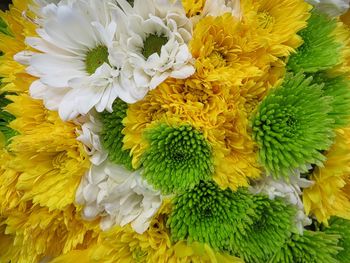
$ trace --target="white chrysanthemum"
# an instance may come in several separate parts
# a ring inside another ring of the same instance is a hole
[[[278,197],[282,198],[297,208],[297,212],[294,221],[297,230],[301,235],[303,232],[304,226],[310,225],[311,221],[305,213],[303,204],[301,198],[302,192],[301,188],[307,188],[313,185],[313,182],[306,179],[300,177],[300,173],[297,175],[293,174],[287,179],[276,179],[271,176],[266,176],[251,187],[250,186],[250,191],[255,194],[259,194],[262,193],[268,195],[270,199],[274,199]]]
[[[134,172],[126,170],[121,166],[115,165],[106,161],[98,166],[93,165],[89,171],[82,180],[76,195],[76,200],[78,204],[84,205],[83,217],[88,220],[93,220],[100,216],[101,218],[101,229],[106,230],[116,225],[121,226],[131,223],[132,228],[138,233],[142,234],[149,226],[151,220],[161,206],[162,200],[160,193],[155,191],[142,178],[138,171]]]
[[[99,165],[107,159],[108,153],[103,149],[99,135],[102,130],[102,125],[97,118],[93,114],[89,114],[89,115],[81,117],[77,120],[77,124],[81,126],[81,130],[77,131],[78,135],[77,139],[84,144],[86,152],[90,156],[90,160],[93,165]]]
[[[184,79],[193,74],[195,70],[192,64],[192,57],[188,47],[188,44],[192,36],[192,25],[190,20],[186,17],[185,12],[180,1],[152,0],[135,0],[133,7],[125,0],[116,0],[121,8],[116,15],[118,20],[118,25],[123,25],[120,42],[121,45],[127,53],[127,58],[126,65],[122,70],[126,76],[134,76],[137,86],[149,89],[154,89],[168,77]]]
[[[322,12],[327,14],[332,17],[336,17],[346,12],[350,7],[350,0],[305,0],[308,2],[313,5],[319,10]]]
[[[27,43],[34,48],[42,52],[34,54],[27,52],[23,52],[15,57],[18,61],[29,65],[27,72],[39,78],[30,86],[30,93],[34,98],[43,99],[45,106],[51,110],[58,110],[62,120],[68,120],[87,113],[94,108],[99,112],[106,110],[111,111],[114,100],[118,97],[127,102],[135,102],[144,96],[148,90],[138,86],[134,82],[129,86],[128,77],[121,73],[121,69],[124,65],[125,53],[116,44],[118,38],[117,25],[113,18],[113,10],[117,9],[115,1],[111,0],[68,0],[55,4],[48,4],[39,11],[42,17],[37,20],[40,27],[37,31],[39,37],[26,38]]]

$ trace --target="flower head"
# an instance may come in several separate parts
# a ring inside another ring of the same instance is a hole
[[[211,148],[201,133],[197,131],[192,127],[188,125],[176,127],[169,126],[165,124],[161,124],[151,129],[147,130],[145,136],[149,142],[149,146],[146,150],[142,158],[142,164],[144,169],[142,174],[146,179],[150,183],[157,189],[160,189],[164,194],[182,192],[190,189],[201,181],[210,180],[213,172],[213,168]]]
[[[186,16],[185,12],[179,0],[173,1],[158,1],[160,0],[135,1],[132,7],[124,0],[117,1],[121,8],[118,12],[121,18],[120,22],[122,32],[120,41],[121,47],[127,53],[125,62],[128,66],[123,66],[123,74],[128,75],[134,75],[137,86],[141,86],[149,90],[154,89],[167,78],[170,77],[183,79],[188,77],[194,73],[194,68],[192,65],[192,57],[187,46],[192,34],[192,23]]]
[[[323,166],[316,167],[309,178],[315,182],[313,186],[304,190],[303,195],[303,201],[306,213],[314,215],[318,221],[327,225],[331,216],[336,216],[348,219],[350,219],[350,199],[349,194],[346,189],[348,183],[350,171],[349,165],[350,157],[349,144],[350,146],[349,133],[349,129],[337,130],[337,135],[334,143],[327,153],[325,155],[327,158]]]
[[[139,172],[131,172],[120,166],[118,166],[106,161],[97,166],[92,166],[81,182],[75,198],[79,204],[84,205],[83,215],[85,219],[92,220],[101,215],[101,228],[105,230],[115,226],[124,226],[130,223],[134,230],[139,233],[146,231],[150,223],[152,216],[156,213],[160,206],[162,201],[161,197],[158,192],[154,191],[141,177]]]
[[[334,122],[329,115],[331,110],[329,97],[324,97],[322,87],[316,84],[311,84],[312,78],[307,79],[301,74],[297,75],[288,75],[282,85],[273,90],[263,101],[259,106],[256,114],[253,119],[253,135],[259,147],[259,157],[261,162],[267,170],[276,176],[280,176],[286,174],[296,168],[300,168],[302,172],[307,172],[307,164],[316,164],[321,165],[325,158],[320,151],[326,150],[332,145],[334,136],[332,128]]]

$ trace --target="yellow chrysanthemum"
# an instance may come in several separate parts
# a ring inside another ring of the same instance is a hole
[[[11,35],[8,35],[0,31],[0,49],[3,53],[3,56],[0,56],[0,76],[3,77],[2,82],[11,85],[13,85],[10,83],[16,79],[16,74],[20,73],[24,71],[24,66],[18,63],[13,60],[14,55],[21,51],[27,49],[25,42],[25,36],[35,36],[35,24],[29,22],[22,14],[28,9],[28,4],[32,1],[28,0],[14,0],[10,10],[6,12],[0,11],[0,18],[7,22]],[[30,12],[28,12],[28,16],[30,16]]]
[[[306,213],[315,215],[318,221],[327,224],[330,217],[335,216],[342,217],[350,220],[350,200],[344,188],[349,180],[350,174],[350,128],[337,131],[337,137],[335,143],[326,155],[327,159],[323,167],[316,167],[310,179],[315,182],[313,186],[304,190],[303,195],[303,200]]]
[[[203,8],[205,4],[205,0],[182,0],[182,4],[185,10],[187,16],[190,17],[195,16],[200,14],[203,9]]]
[[[246,0],[241,2],[243,17],[242,23],[247,29],[252,28],[256,30],[251,30],[248,36],[248,41],[264,47],[268,53],[275,57],[286,57],[302,44],[302,38],[296,33],[307,26],[307,20],[310,16],[311,6],[303,0]]]
[[[130,105],[124,123],[124,147],[131,150],[133,157],[133,164],[136,168],[139,164],[140,158],[147,146],[143,136],[145,130],[160,122],[177,122],[190,124],[203,133],[212,147],[215,170],[214,180],[223,188],[229,187],[235,189],[239,186],[247,186],[249,177],[256,178],[260,173],[257,163],[254,144],[249,133],[247,114],[244,110],[243,105],[244,99],[240,96],[239,89],[225,85],[225,82],[206,82],[194,76],[186,80],[178,80],[170,79],[160,85],[157,89],[152,91],[140,102]]]

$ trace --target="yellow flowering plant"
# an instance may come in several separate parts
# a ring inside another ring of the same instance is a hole
[[[0,263],[134,262],[289,263],[350,263],[350,41],[349,4],[345,1],[255,0],[14,0],[8,10],[0,13]]]

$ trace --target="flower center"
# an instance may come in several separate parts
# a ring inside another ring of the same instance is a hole
[[[108,63],[108,48],[104,46],[97,46],[97,47],[91,50],[89,50],[86,56],[85,64],[86,66],[86,70],[90,75],[94,74],[97,68],[98,68],[105,63]]]
[[[215,51],[210,54],[209,58],[211,62],[215,68],[225,67],[226,65],[226,61],[224,57],[220,52],[216,51]]]
[[[258,21],[259,21],[261,27],[265,29],[270,29],[273,25],[275,21],[274,17],[272,16],[267,12],[263,12],[259,13]]]
[[[150,34],[146,39],[144,42],[144,45],[142,53],[146,59],[152,55],[152,54],[157,53],[159,56],[161,52],[161,47],[167,43],[168,42],[168,38],[163,36],[159,36],[155,34]]]

